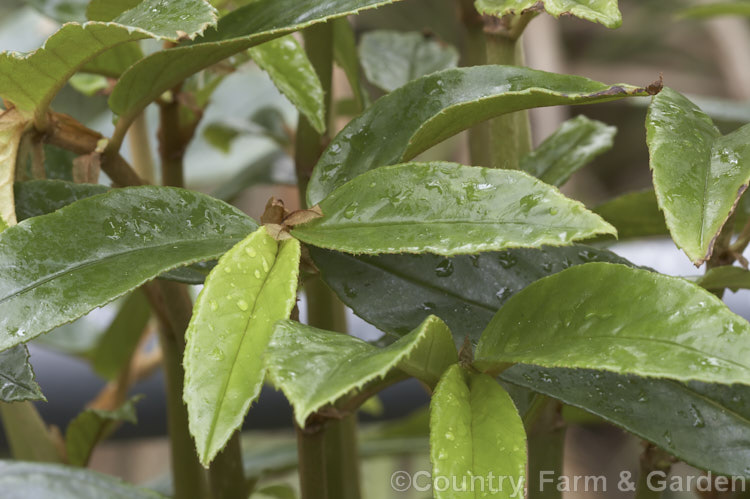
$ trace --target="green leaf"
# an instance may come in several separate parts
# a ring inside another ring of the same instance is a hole
[[[387,92],[392,91],[415,79],[438,71],[457,67],[459,55],[456,49],[422,33],[416,32],[404,32],[385,30],[367,32],[362,38],[359,49],[361,63],[368,80],[374,85]]]
[[[586,246],[576,245],[567,247],[544,247],[540,249],[518,249],[449,258],[433,255],[405,255],[357,256],[310,247],[310,252],[325,281],[355,313],[382,331],[396,337],[402,336],[418,326],[431,313],[443,319],[454,334],[457,344],[461,344],[467,334],[475,343],[496,312],[509,298],[532,282],[575,265],[596,261],[603,261],[627,264],[627,261],[609,251]]]
[[[66,430],[65,443],[69,465],[86,467],[95,447],[99,442],[107,438],[123,421],[135,424],[137,422],[135,404],[141,397],[136,397],[127,401],[119,408],[112,411],[91,409],[87,409],[70,422]]]
[[[468,374],[458,365],[453,365],[442,377],[431,400],[430,433],[430,452],[433,484],[448,483],[450,487],[435,487],[435,499],[465,499],[480,497],[515,498],[523,497],[526,478],[526,437],[523,423],[509,395],[492,377],[482,374]],[[472,481],[474,476],[483,481],[486,491],[479,496],[479,483]],[[500,488],[498,476],[506,478],[501,491],[495,490]],[[456,479],[457,487],[451,487]],[[464,479],[467,487],[461,487]]]
[[[11,456],[16,460],[25,461],[56,463],[62,463],[65,459],[61,450],[61,440],[57,432],[53,433],[43,420],[33,403],[28,401],[9,403],[0,403],[0,413]],[[3,488],[3,494],[7,496],[7,490]]]
[[[90,22],[82,25],[73,23],[66,24],[46,41],[43,47],[29,54],[21,55],[10,52],[0,53],[0,96],[13,103],[16,109],[27,118],[34,116],[37,123],[44,123],[46,110],[53,98],[74,73],[101,54],[120,44],[148,38],[156,38],[175,41],[181,38],[181,33],[194,37],[216,22],[215,11],[203,0],[176,0],[166,3],[161,0],[144,0],[136,6],[112,19],[110,23]]]
[[[266,365],[270,379],[277,388],[281,389],[294,408],[295,420],[300,427],[304,427],[309,416],[323,407],[341,400],[348,394],[355,396],[369,385],[380,380],[397,379],[405,374],[418,378],[433,387],[447,367],[457,362],[458,358],[451,333],[445,324],[435,316],[430,316],[415,330],[385,348],[378,348],[352,336],[318,329],[292,321],[284,321],[277,324],[266,354]],[[347,407],[348,411],[357,407]]]
[[[261,488],[252,494],[251,499],[296,499],[297,495],[294,489],[288,485],[273,485]]]
[[[110,325],[98,341],[97,346],[90,354],[94,371],[103,378],[111,380],[116,378],[123,368],[129,361],[138,344],[144,330],[151,316],[151,310],[144,294],[139,291],[134,291],[125,301]]]
[[[680,380],[695,380],[727,384],[738,383],[750,384],[750,366],[746,363],[750,352],[750,324],[729,310],[719,298],[696,285],[680,278],[669,277],[652,272],[609,263],[593,263],[572,268],[535,282],[511,298],[495,316],[483,334],[476,351],[477,365],[491,368],[508,363],[520,363],[551,367],[583,368]]]
[[[733,2],[721,2],[692,5],[679,12],[680,17],[696,19],[706,19],[721,16],[725,16],[729,15],[738,16],[750,17],[750,2],[735,1]]]
[[[543,245],[562,245],[597,234],[615,234],[614,228],[576,202],[564,197],[559,191],[522,172],[463,166],[451,163],[436,162],[401,164],[377,169],[357,177],[334,192],[319,204],[324,216],[296,228],[291,233],[304,242],[315,246],[358,254],[401,253],[433,253],[449,256],[518,247],[537,247]]]
[[[747,465],[750,451],[750,388],[736,385],[730,386],[692,382],[685,384],[671,380],[642,378],[606,372],[574,369],[552,369],[517,364],[501,374],[502,379],[561,400],[566,403],[584,409],[657,445],[691,465],[717,473],[733,476],[749,476],[750,471]]]
[[[695,282],[705,288],[711,290],[721,290],[728,288],[735,292],[741,289],[750,289],[750,271],[736,266],[721,266],[710,269]]]
[[[6,222],[0,216],[0,232],[1,232],[7,228],[8,226]]]
[[[250,49],[250,56],[260,68],[267,72],[276,86],[309,121],[317,132],[323,134],[326,129],[326,114],[324,94],[320,80],[305,51],[293,35],[287,35],[267,42]]]
[[[40,388],[36,382],[32,366],[29,362],[29,354],[26,347],[20,345],[6,351],[0,353],[0,401],[5,402],[14,402],[34,400],[46,400]]]
[[[89,20],[96,21],[109,22],[126,11],[138,6],[143,0],[91,0],[86,9],[86,15]]]
[[[534,151],[521,158],[520,169],[549,184],[559,186],[565,183],[572,174],[600,155],[612,148],[617,129],[604,123],[580,115],[565,122]]]
[[[697,266],[710,258],[715,240],[750,181],[750,126],[745,126],[724,137],[708,116],[687,99],[672,89],[667,88],[654,97],[647,116],[647,140],[650,152],[655,190],[660,207],[664,212],[666,223],[675,242]]]
[[[109,78],[119,78],[121,74],[143,57],[143,52],[140,47],[139,42],[137,41],[115,46],[99,55],[79,69],[83,72],[103,76]]]
[[[17,182],[14,186],[16,215],[20,221],[48,214],[82,199],[105,193],[110,190],[107,186],[95,184],[79,184],[71,182],[58,180],[33,180],[22,182]]]
[[[657,202],[656,196],[653,190],[646,190],[637,192],[628,193],[597,206],[592,210],[603,218],[617,229],[618,239],[635,238],[653,236],[664,236],[669,234],[664,219]]]
[[[193,74],[235,54],[265,42],[291,33],[312,25],[392,3],[397,0],[300,0],[258,0],[236,10],[221,18],[216,29],[208,31],[199,43],[158,52],[143,59],[124,74],[114,89],[109,100],[111,109],[122,118],[128,119],[139,114],[149,104],[155,100],[163,93]]]
[[[27,220],[0,233],[0,351],[30,340],[41,334],[84,315],[126,293],[168,270],[196,262],[217,258],[257,227],[256,223],[238,210],[222,202],[198,193],[174,188],[154,187],[135,187],[120,189],[82,200],[50,214]]]
[[[331,143],[314,169],[307,193],[308,205],[315,205],[336,188],[357,176],[374,168],[405,162],[445,139],[488,119],[507,113],[535,107],[594,103],[647,94],[646,89],[623,85],[610,86],[581,77],[556,74],[509,66],[479,66],[446,70],[415,80],[383,97],[345,127]]]
[[[208,465],[240,425],[251,404],[259,395],[264,378],[263,355],[277,321],[288,318],[295,304],[300,256],[300,244],[292,238],[279,243],[261,227],[225,254],[208,277],[204,288],[198,298],[186,335],[184,399],[188,408],[190,428],[202,464]]]
[[[501,17],[508,15],[519,15],[529,12],[544,11],[557,18],[566,15],[571,15],[588,21],[600,23],[609,28],[618,28],[622,23],[622,16],[618,8],[618,0],[475,0],[475,5],[480,14]]]
[[[16,224],[16,217],[14,204],[13,185],[15,174],[17,157],[22,136],[28,124],[16,110],[11,110],[0,113],[0,218],[6,227]]]
[[[336,19],[332,21],[334,41],[334,59],[336,63],[344,72],[354,95],[354,99],[357,105],[357,113],[364,111],[370,104],[370,97],[363,80],[360,69],[360,62],[356,45],[356,37],[353,29],[348,19],[344,17]]]
[[[0,461],[0,488],[7,499],[20,499],[24,498],[49,499],[166,499],[162,495],[127,484],[119,479],[92,471],[60,465],[10,461]]]

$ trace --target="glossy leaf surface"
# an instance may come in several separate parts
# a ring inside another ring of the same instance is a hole
[[[628,193],[606,202],[598,206],[592,210],[603,218],[617,229],[619,239],[655,236],[665,236],[669,234],[663,215],[660,210],[654,190],[636,192]]]
[[[260,68],[267,72],[277,87],[301,113],[305,115],[316,131],[322,134],[326,130],[325,116],[326,112],[325,107],[324,93],[320,81],[316,72],[302,47],[292,35],[287,35],[270,41],[256,47],[251,48],[249,52],[252,58]]]
[[[447,367],[459,361],[450,330],[441,320],[431,315],[415,330],[387,347],[379,348],[357,338],[344,334],[321,330],[292,321],[285,321],[277,324],[266,354],[266,364],[270,379],[276,387],[282,390],[294,408],[297,425],[304,427],[308,416],[325,406],[333,403],[348,394],[364,388],[370,382],[384,379],[396,369],[416,377],[433,387]]]
[[[647,94],[645,89],[624,85],[610,86],[581,77],[549,73],[523,68],[507,66],[480,66],[446,70],[417,79],[381,98],[364,113],[350,122],[333,140],[316,166],[308,188],[307,197],[309,206],[317,204],[336,188],[370,169],[404,162],[445,139],[488,119],[511,112],[537,107],[594,103]]]
[[[609,251],[586,246],[575,245],[567,247],[546,247],[538,249],[518,249],[447,258],[435,255],[388,255],[374,256],[345,254],[311,247],[310,252],[325,281],[355,313],[381,330],[395,337],[400,337],[419,325],[430,313],[439,316],[453,332],[457,343],[461,345],[467,333],[475,343],[496,312],[509,298],[532,282],[575,265],[597,261],[628,263],[624,259]]]
[[[199,457],[204,465],[208,465],[242,422],[252,402],[258,397],[264,378],[263,356],[277,321],[287,319],[296,302],[300,254],[300,245],[295,239],[289,239],[279,244],[261,227],[226,253],[209,275],[196,303],[191,321],[186,334],[187,344],[184,360],[185,374],[184,399],[187,405],[191,433],[195,439]]]
[[[614,228],[576,202],[564,197],[559,191],[521,172],[465,166],[451,163],[436,162],[403,164],[376,169],[358,177],[338,189],[319,204],[324,216],[294,229],[291,233],[304,242],[316,246],[356,254],[405,253],[434,253],[448,256],[518,247],[537,247],[543,245],[562,245],[597,234],[615,234]]]
[[[21,115],[13,109],[0,113],[0,218],[5,226],[15,225],[16,221],[14,202],[13,184],[15,176],[16,164],[19,147],[22,136],[27,124]]]
[[[40,388],[36,382],[32,366],[29,362],[29,354],[27,348],[20,345],[0,353],[0,401],[5,402],[16,402],[32,400],[45,400]]]
[[[14,185],[15,201],[15,208],[19,222],[29,218],[48,214],[82,199],[105,193],[110,190],[107,186],[98,184],[81,184],[59,180],[33,180],[22,182],[18,182]]]
[[[715,239],[737,204],[739,198],[750,182],[750,126],[745,126],[724,137],[708,116],[687,99],[672,89],[667,88],[654,98],[647,115],[647,136],[656,195],[673,239],[695,264],[699,265],[711,256]]]
[[[387,92],[392,91],[406,84],[412,80],[438,71],[456,67],[459,57],[456,49],[422,33],[383,30],[379,31],[370,31],[363,35],[359,49],[360,60],[367,79],[374,85]]]
[[[66,24],[46,41],[43,47],[29,54],[21,55],[11,52],[0,53],[0,96],[14,104],[17,110],[28,117],[35,113],[39,122],[53,97],[76,71],[99,55],[120,44],[148,38],[155,38],[176,41],[183,35],[194,37],[216,21],[214,10],[203,0],[178,0],[167,2],[160,0],[144,0],[131,9],[123,12],[108,23],[92,22],[81,24],[72,23]]]
[[[2,232],[0,236],[0,350],[7,349],[84,315],[90,311],[111,301],[166,271],[195,262],[215,259],[256,228],[256,223],[241,212],[222,202],[201,194],[174,188],[152,187],[135,187],[116,190],[76,202],[51,214],[27,220]]]
[[[534,151],[521,158],[520,169],[532,175],[549,184],[559,186],[565,183],[571,175],[597,157],[612,148],[617,129],[604,123],[580,115],[565,122]]]
[[[88,470],[61,465],[11,461],[0,461],[0,488],[3,492],[3,497],[9,499],[103,499],[165,499],[162,495],[126,483],[116,478]]]
[[[84,411],[71,421],[66,430],[65,440],[68,462],[72,465],[85,467],[88,463],[92,452],[99,441],[105,439],[110,433],[116,429],[118,424],[123,421],[135,424],[137,422],[134,402],[138,400],[130,399],[118,409],[113,411],[90,409]]]
[[[452,483],[457,479],[457,487],[435,487],[435,499],[466,499],[480,497],[493,497],[500,498],[523,497],[526,477],[526,437],[523,423],[509,395],[492,377],[482,374],[468,374],[456,363],[444,374],[433,395],[430,406],[430,456],[432,464],[432,478],[435,483]],[[479,496],[479,490],[472,488],[472,477],[481,477],[487,490]],[[506,477],[502,492],[499,483],[489,484],[490,476]],[[462,480],[466,480],[466,487],[462,487]]]
[[[356,13],[362,10],[389,4],[395,0],[328,0],[322,3],[318,0],[258,0],[238,9],[223,17],[216,28],[207,33],[198,43],[159,52],[145,58],[124,74],[114,89],[109,101],[111,109],[120,116],[135,116],[163,93],[191,75],[228,57],[259,44],[321,22]]]
[[[476,0],[475,4],[478,11],[482,14],[500,17],[508,15],[520,15],[524,13],[543,10],[557,18],[564,15],[571,15],[586,20],[603,24],[609,28],[618,28],[622,23],[622,16],[618,8],[618,0],[480,0]]]
[[[583,368],[680,380],[696,380],[726,384],[739,383],[750,384],[750,324],[729,310],[718,297],[683,279],[609,263],[592,263],[575,267],[533,283],[510,299],[496,315],[482,335],[475,355],[481,366],[496,366],[510,362],[552,367]]]
[[[750,388],[738,385],[730,386],[692,382],[686,384],[671,380],[645,378],[592,370],[540,368],[536,366],[516,365],[501,374],[502,379],[561,400],[566,403],[589,411],[667,450],[682,460],[696,467],[731,476],[749,476],[750,470],[746,464],[750,456]]]

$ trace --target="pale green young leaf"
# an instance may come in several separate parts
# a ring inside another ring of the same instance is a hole
[[[582,368],[686,381],[691,380],[728,384],[750,384],[750,324],[729,310],[719,298],[690,281],[611,263],[592,263],[575,267],[535,282],[510,299],[498,312],[482,335],[476,351],[477,364],[483,368],[494,370],[510,363],[520,363],[551,367]]]
[[[750,3],[745,1],[726,1],[722,2],[703,3],[692,5],[677,13],[680,17],[696,19],[706,19],[721,16],[737,16],[750,17]]]
[[[571,175],[597,157],[612,148],[617,129],[599,121],[589,119],[582,114],[565,122],[534,151],[521,158],[520,169],[532,175],[549,184],[559,186],[565,183]]]
[[[565,15],[571,15],[588,21],[600,23],[609,28],[618,28],[622,23],[622,16],[619,10],[617,0],[475,0],[476,9],[482,14],[502,17],[508,15],[519,15],[529,12],[545,11],[556,18]]]
[[[0,461],[0,488],[7,499],[21,499],[25,498],[50,499],[167,499],[160,494],[128,484],[117,478],[95,472],[74,467],[60,465],[10,461]]]
[[[707,115],[685,97],[671,89],[665,88],[660,94],[654,97],[647,116],[647,140],[651,158],[650,163],[657,200],[664,214],[667,226],[675,242],[698,267],[711,256],[715,239],[736,207],[740,197],[750,182],[750,125],[745,126],[724,137]]]
[[[118,82],[109,99],[110,108],[123,119],[131,119],[162,94],[191,75],[226,58],[260,44],[316,24],[392,3],[397,0],[286,0],[258,0],[238,9],[221,18],[216,29],[208,31],[197,43],[155,53],[143,59],[126,72]]]
[[[607,85],[577,76],[563,75],[510,66],[479,66],[445,70],[413,81],[381,98],[362,114],[350,122],[333,140],[314,169],[308,188],[307,197],[309,206],[317,204],[336,188],[364,172],[379,167],[405,162],[434,145],[460,132],[486,120],[508,113],[536,107],[595,103],[648,94],[647,89],[624,85]]]
[[[97,444],[108,437],[118,426],[122,422],[137,423],[135,404],[141,397],[134,397],[115,410],[110,411],[106,410],[86,409],[70,422],[66,430],[65,439],[65,445],[67,453],[68,463],[74,466],[87,466],[92,453]]]
[[[556,189],[522,172],[465,166],[452,163],[435,162],[402,164],[375,169],[355,178],[335,191],[318,205],[324,215],[294,229],[291,233],[304,242],[319,247],[357,254],[410,253],[431,253],[449,256],[518,247],[538,247],[544,245],[562,245],[598,234],[615,234],[615,229],[577,202],[565,197]]]
[[[367,32],[362,38],[359,49],[359,55],[365,74],[370,82],[386,92],[392,91],[415,79],[438,71],[456,67],[459,57],[457,50],[451,46],[418,32],[405,32],[383,30]]]
[[[270,379],[285,395],[294,408],[295,418],[299,427],[304,427],[308,417],[319,409],[336,402],[349,394],[355,395],[369,384],[395,376],[411,375],[420,379],[429,385],[434,386],[446,368],[459,360],[450,330],[441,320],[431,315],[415,330],[385,348],[379,348],[357,338],[344,334],[321,330],[292,321],[284,321],[277,324],[266,354],[265,362]]]
[[[29,219],[0,233],[0,351],[30,340],[39,335],[82,316],[169,270],[196,262],[215,259],[257,228],[257,224],[237,209],[206,195],[180,189],[163,187],[134,187],[115,190],[81,200],[50,214]]]
[[[0,402],[14,402],[36,400],[46,400],[39,386],[36,381],[33,369],[29,361],[29,354],[26,346],[20,345],[0,353]]]
[[[477,497],[513,498],[523,497],[526,483],[527,450],[524,426],[509,394],[490,376],[483,374],[469,374],[456,364],[446,371],[436,389],[430,404],[430,456],[432,464],[432,479],[450,485],[435,490],[435,499],[473,499]],[[479,481],[472,481],[473,477],[484,482],[485,492],[479,497]],[[497,477],[505,477],[505,482],[501,491]],[[462,480],[466,481],[466,487],[462,487]],[[454,479],[457,486],[453,487]]]
[[[249,54],[260,68],[267,72],[271,79],[277,87],[289,100],[309,121],[315,130],[322,134],[326,128],[326,114],[324,94],[320,80],[305,51],[292,35],[287,35],[267,42],[250,49]]]
[[[251,404],[259,395],[265,375],[263,356],[277,321],[288,318],[296,302],[300,256],[300,244],[293,238],[279,243],[261,227],[227,252],[208,276],[204,288],[198,298],[186,335],[187,344],[184,359],[185,375],[184,398],[188,409],[190,430],[195,440],[199,457],[204,466],[209,464],[242,422]]]
[[[65,459],[61,447],[61,442],[57,433],[53,433],[41,417],[35,405],[30,401],[17,401],[12,403],[0,403],[0,416],[7,440],[10,456],[17,461],[32,461],[42,463],[63,463]],[[3,494],[7,496],[7,489],[1,485]]]

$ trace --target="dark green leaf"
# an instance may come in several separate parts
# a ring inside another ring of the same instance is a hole
[[[535,390],[591,412],[667,450],[682,460],[697,467],[732,476],[750,476],[750,468],[747,463],[750,458],[750,388],[741,385],[727,386],[693,382],[686,384],[671,380],[651,379],[605,372],[574,369],[553,369],[522,365],[517,365],[502,373],[502,379]]]
[[[559,186],[565,183],[571,175],[597,157],[612,148],[617,129],[598,121],[588,119],[582,115],[565,122],[533,152],[521,158],[520,169],[530,174],[549,184]]]
[[[307,197],[309,205],[315,205],[336,188],[357,176],[374,168],[404,162],[445,139],[488,119],[507,113],[536,107],[604,102],[630,96],[647,95],[646,89],[623,85],[610,86],[581,77],[555,74],[509,66],[480,66],[446,70],[413,81],[380,99],[364,113],[349,123],[331,143],[316,166],[308,188]]]
[[[370,104],[370,97],[366,88],[361,74],[359,57],[357,51],[355,34],[351,24],[347,18],[339,18],[332,21],[334,40],[334,59],[338,66],[342,68],[346,76],[353,93],[357,108],[355,114],[364,111]]]
[[[126,119],[136,116],[150,103],[155,100],[163,93],[195,73],[241,51],[312,25],[391,3],[397,0],[327,0],[322,3],[318,0],[258,0],[238,9],[223,17],[216,28],[206,33],[199,43],[158,52],[142,60],[125,73],[116,86],[110,98],[110,106],[115,113]]]
[[[618,238],[622,239],[655,236],[664,236],[669,234],[664,220],[664,216],[660,211],[654,190],[647,190],[625,194],[598,206],[592,210],[598,214],[617,229]]]
[[[576,202],[565,197],[557,190],[522,172],[463,166],[456,164],[435,162],[402,164],[380,168],[359,176],[336,190],[319,204],[324,216],[293,229],[292,234],[304,242],[315,246],[357,254],[402,253],[433,253],[449,256],[518,247],[537,247],[543,245],[562,245],[597,234],[615,234],[614,228]]]
[[[122,422],[137,423],[135,405],[138,400],[139,396],[128,401],[119,408],[112,411],[88,409],[78,415],[67,427],[65,438],[65,443],[68,461],[71,465],[84,467],[88,464],[91,454],[98,443],[108,437],[118,426]]]
[[[600,23],[609,28],[618,28],[622,23],[622,16],[618,8],[618,0],[476,0],[475,4],[478,11],[482,14],[500,17],[508,15],[520,15],[527,12],[544,11],[557,18],[563,15],[570,15],[590,21]]]
[[[467,333],[475,343],[498,309],[513,295],[534,281],[572,266],[595,261],[622,263],[628,262],[609,251],[586,246],[546,247],[539,249],[518,249],[449,258],[433,255],[406,255],[356,256],[311,247],[310,252],[325,281],[356,314],[386,333],[401,336],[415,328],[430,314],[435,314],[445,321],[460,345]]]
[[[551,367],[583,368],[682,380],[695,380],[727,384],[738,383],[750,384],[750,324],[729,310],[723,302],[713,294],[686,280],[610,263],[592,263],[569,269],[533,283],[510,299],[495,316],[483,334],[476,351],[477,365],[493,368],[508,363],[520,363]]]
[[[526,479],[526,437],[523,423],[509,395],[492,377],[482,374],[468,374],[457,363],[447,371],[441,379],[431,400],[430,435],[430,450],[433,483],[448,483],[449,487],[435,487],[435,499],[469,499],[483,496],[504,498],[523,497]],[[506,477],[503,490],[490,492],[490,485],[494,489],[499,488],[499,483],[489,483],[492,477]],[[487,492],[478,497],[479,484],[473,481],[474,476],[483,482]],[[462,487],[462,480],[466,480],[466,487]],[[451,486],[455,479],[457,484],[455,488]]]
[[[6,351],[0,353],[0,401],[5,402],[15,402],[31,400],[46,400],[42,393],[40,388],[36,382],[32,366],[29,362],[29,355],[26,346],[20,345]]]
[[[168,270],[196,262],[215,259],[257,227],[254,221],[225,203],[201,194],[174,188],[135,187],[116,190],[76,202],[51,214],[27,220],[2,232],[0,238],[0,350],[7,349],[84,315],[90,311],[109,302]]]
[[[296,302],[300,253],[300,245],[294,238],[278,243],[261,227],[225,254],[209,275],[194,308],[193,316],[186,334],[187,345],[184,358],[185,376],[184,397],[188,410],[191,433],[195,439],[200,460],[205,465],[211,462],[242,422],[251,404],[259,395],[265,375],[263,356],[277,321],[287,319]]]
[[[61,465],[6,461],[0,461],[0,488],[3,492],[3,499],[103,499],[166,499],[159,494],[127,484],[116,478],[92,471]]]
[[[308,416],[320,409],[362,389],[370,383],[385,379],[399,370],[409,375],[417,377],[433,387],[447,367],[457,362],[458,358],[450,330],[439,318],[430,315],[417,329],[385,348],[378,348],[352,336],[318,329],[292,321],[284,321],[277,324],[267,350],[265,361],[270,379],[276,387],[282,390],[294,408],[295,417],[298,425],[304,427]]]
[[[14,185],[16,213],[19,221],[51,213],[76,201],[107,192],[109,188],[103,185],[91,184],[80,184],[59,180],[32,180],[24,182],[18,182]]]
[[[665,214],[666,224],[675,242],[696,265],[700,265],[711,256],[716,237],[737,205],[737,201],[750,182],[750,126],[743,127],[724,137],[708,116],[682,95],[666,87],[660,94],[654,97],[647,116],[647,136],[653,173],[653,181],[659,205]]]
[[[417,78],[442,70],[456,67],[459,57],[456,49],[422,33],[414,32],[407,33],[396,31],[369,31],[363,36],[359,49],[360,60],[366,76],[369,81],[386,92],[390,92]]]

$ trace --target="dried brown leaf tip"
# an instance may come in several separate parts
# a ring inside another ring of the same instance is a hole
[[[283,224],[286,226],[291,227],[309,222],[314,219],[321,218],[323,215],[322,210],[317,205],[312,208],[303,210],[298,210],[289,214],[289,215],[284,218]]]
[[[660,93],[664,86],[663,74],[659,74],[659,79],[647,86],[646,90],[649,95],[656,95]]]
[[[264,214],[261,217],[261,221],[267,228],[268,233],[278,240],[287,239],[291,237],[288,233],[292,227],[303,224],[315,219],[324,216],[319,206],[308,209],[298,210],[290,213],[285,207],[283,201],[276,198],[272,198],[267,202]]]
[[[284,219],[289,213],[285,208],[283,201],[273,197],[267,202],[263,215],[261,217],[261,222],[264,224],[274,224],[281,225]]]

